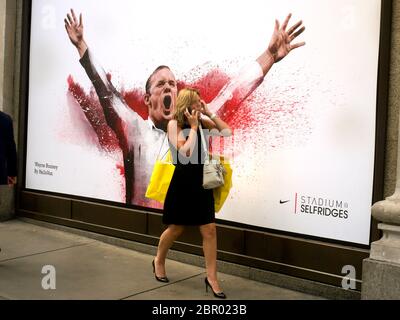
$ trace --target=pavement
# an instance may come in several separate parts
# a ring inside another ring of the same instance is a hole
[[[0,300],[193,300],[217,300],[210,291],[206,294],[204,281],[205,273],[203,268],[168,259],[166,264],[167,272],[170,282],[166,284],[155,281],[151,264],[153,256],[148,254],[104,243],[90,238],[29,223],[18,219],[0,223]],[[229,300],[324,300],[323,298],[223,273],[218,274],[220,284]]]

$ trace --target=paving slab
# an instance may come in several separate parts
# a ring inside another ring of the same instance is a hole
[[[204,282],[205,269],[193,265],[168,259],[166,267],[170,283],[164,284],[155,280],[151,263],[153,259],[152,255],[113,245],[63,231],[56,230],[16,220],[0,223],[0,286],[0,300],[119,300],[216,300],[211,291],[206,294]],[[317,300],[322,298],[236,276],[219,273],[219,279],[222,287],[230,300]],[[44,266],[53,266],[55,271],[55,290],[42,288],[42,280],[49,275],[42,272]]]
[[[295,291],[278,287],[263,283],[258,282],[235,276],[224,274],[219,274],[220,285],[227,296],[227,300],[325,300],[321,298]],[[206,292],[204,280],[206,273],[196,276],[161,287],[156,290],[150,290],[128,298],[127,300],[215,300],[220,301],[222,300],[214,297],[210,289]]]
[[[84,244],[92,243],[94,240],[60,231],[50,229],[30,224],[14,220],[11,220],[6,222],[0,223],[0,247],[2,250],[0,253],[0,262],[6,260],[29,255],[51,251]]]
[[[0,264],[0,296],[5,296],[14,299],[87,299],[91,300],[116,299],[121,299],[150,289],[154,290],[165,285],[156,281],[153,275],[151,263],[152,256],[97,242],[93,244],[83,245],[36,255],[6,261]],[[169,276],[172,282],[191,277],[202,272],[201,268],[173,261],[167,261],[171,269]],[[47,265],[54,266],[56,273],[56,290],[43,290],[42,285],[42,279],[46,275],[42,273],[42,268]]]

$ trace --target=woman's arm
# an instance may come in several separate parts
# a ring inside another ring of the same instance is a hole
[[[201,100],[203,106],[201,110],[202,115],[205,115],[206,117],[202,116],[201,118],[201,122],[203,126],[209,130],[211,135],[216,135],[221,136],[228,137],[232,135],[232,131],[228,124],[221,119],[217,114],[211,112],[208,108],[207,104],[202,100],[202,102]]]
[[[198,126],[199,123],[198,120],[200,113],[197,111],[193,110],[191,115],[188,111],[185,111],[185,114],[191,127],[187,140],[184,135],[182,128],[179,127],[176,120],[170,120],[167,128],[169,141],[175,148],[180,153],[184,156],[189,157],[192,155],[196,143]]]

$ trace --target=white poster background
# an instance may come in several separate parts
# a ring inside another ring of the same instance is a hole
[[[208,64],[217,65],[232,76],[249,61],[256,59],[267,47],[276,18],[282,22],[288,13],[294,14],[290,25],[302,19],[307,29],[297,40],[306,42],[306,46],[295,50],[268,73],[263,83],[255,92],[278,94],[284,102],[286,94],[303,99],[302,108],[307,117],[303,129],[298,119],[295,133],[282,124],[293,121],[289,114],[272,122],[263,135],[255,136],[256,148],[251,143],[233,162],[233,187],[222,211],[217,214],[217,218],[274,229],[364,244],[369,244],[370,217],[373,177],[378,51],[379,47],[380,1],[376,0],[294,0],[276,1],[254,0],[247,1],[209,0],[197,1],[159,0],[137,1],[76,0],[64,1],[34,0],[32,10],[28,128],[27,171],[26,188],[125,202],[122,187],[125,181],[116,168],[116,163],[123,161],[121,153],[107,154],[99,150],[95,135],[83,115],[78,118],[67,106],[67,76],[71,76],[88,91],[91,84],[79,62],[79,56],[66,35],[63,20],[70,8],[83,13],[86,41],[105,70],[113,74],[113,81],[117,88],[124,86],[143,87],[148,75],[159,65],[170,65],[179,80],[195,67]],[[348,219],[299,212],[301,196],[336,200],[347,204]],[[52,176],[35,174],[35,162],[59,166]],[[280,201],[290,201],[280,205]]]

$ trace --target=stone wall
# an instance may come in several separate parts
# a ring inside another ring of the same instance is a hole
[[[387,131],[385,161],[385,176],[384,193],[385,197],[392,195],[395,189],[396,179],[397,156],[399,116],[400,94],[400,15],[400,2],[396,0],[393,0],[391,43],[391,57],[390,68],[389,91],[388,114]]]
[[[0,109],[13,117],[14,123],[15,139],[18,140],[19,94],[19,85],[20,47],[22,8],[22,0],[0,0]]]
[[[19,96],[20,70],[21,34],[22,12],[22,0],[0,0],[0,109],[10,115],[14,121],[14,129],[15,141],[18,142],[19,122]],[[15,186],[2,185],[0,188],[0,221],[8,220],[13,217],[14,211],[14,204]]]

